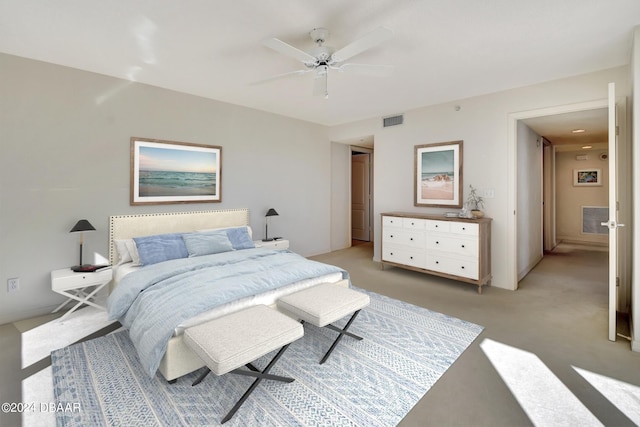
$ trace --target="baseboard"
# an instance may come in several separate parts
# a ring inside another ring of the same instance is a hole
[[[518,273],[518,282],[524,278],[543,258],[542,254],[540,257],[539,257],[533,261],[522,271]]]

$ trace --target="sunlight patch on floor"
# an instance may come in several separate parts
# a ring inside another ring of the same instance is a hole
[[[598,374],[573,366],[573,369],[592,385],[596,389],[633,422],[637,425],[640,425],[640,387]]]
[[[33,410],[27,410],[22,413],[22,425],[30,427],[48,427],[56,425],[55,413],[50,410],[49,404],[54,402],[54,394],[52,384],[52,368],[49,366],[22,381],[22,402],[30,404]]]
[[[537,356],[529,352],[494,341],[486,339],[479,345],[534,425],[539,426],[599,426],[603,425],[551,371]]]
[[[69,345],[115,322],[107,320],[107,313],[103,310],[92,307],[86,307],[72,313],[62,321],[54,320],[29,330],[22,333],[21,337],[22,343],[22,368],[27,367],[49,356],[52,351]]]

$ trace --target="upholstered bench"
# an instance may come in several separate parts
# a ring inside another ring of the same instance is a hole
[[[327,359],[345,334],[358,340],[363,338],[347,331],[360,311],[371,303],[368,295],[358,291],[328,283],[324,283],[280,298],[277,302],[279,310],[289,313],[304,322],[308,322],[318,327],[325,327],[340,333],[320,362],[322,365]],[[330,324],[352,313],[351,317],[343,329]]]
[[[290,382],[294,379],[269,374],[270,370],[288,347],[290,343],[302,337],[304,332],[302,325],[286,315],[264,305],[258,305],[214,319],[208,322],[185,330],[183,340],[206,364],[206,370],[192,385],[197,385],[212,371],[217,375],[231,373],[256,377],[256,379],[221,422],[224,423],[229,420],[263,379]],[[276,349],[280,349],[262,372],[250,363]],[[246,366],[248,370],[239,368]]]

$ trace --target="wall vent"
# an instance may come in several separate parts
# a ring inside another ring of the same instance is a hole
[[[394,116],[383,118],[383,127],[387,127],[399,125],[403,124],[403,115],[398,115]]]
[[[609,230],[607,226],[602,226],[601,223],[609,221],[609,211],[608,207],[588,206],[582,206],[582,234],[608,234]]]

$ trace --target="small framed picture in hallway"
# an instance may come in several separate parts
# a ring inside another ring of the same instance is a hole
[[[593,168],[591,169],[573,169],[573,186],[602,186],[602,174],[601,169]]]

